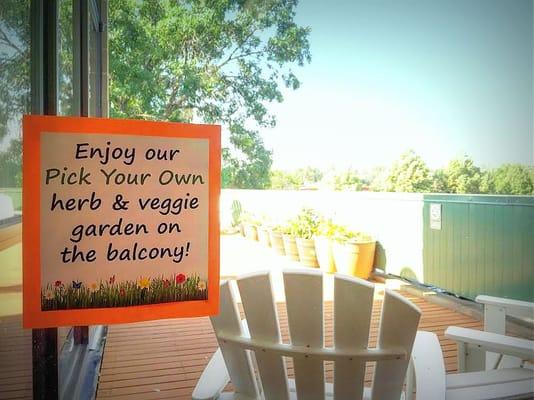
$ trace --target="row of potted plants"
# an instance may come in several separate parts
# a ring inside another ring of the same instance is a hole
[[[328,272],[337,272],[362,278],[367,279],[373,270],[376,241],[369,234],[351,230],[345,226],[333,223],[331,219],[325,219],[312,209],[303,209],[296,217],[281,225],[273,225],[251,215],[243,215],[242,224],[242,234],[249,239],[258,241],[273,248],[278,254],[283,255],[294,261],[298,261],[304,265],[311,267],[319,267]]]

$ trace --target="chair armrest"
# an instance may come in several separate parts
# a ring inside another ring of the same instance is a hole
[[[445,400],[446,384],[446,373],[441,348],[437,336],[431,332],[419,331],[417,332],[412,352],[412,356],[410,362],[415,375],[416,387],[416,394],[418,399],[426,399]]]
[[[524,301],[502,298],[490,296],[482,295],[478,295],[475,300],[478,303],[490,306],[495,306],[507,309],[506,310],[506,314],[518,317],[529,318],[534,318],[534,303]]]
[[[445,332],[445,337],[458,342],[462,342],[471,345],[477,346],[485,350],[507,355],[518,357],[525,360],[534,358],[534,341],[520,338],[512,337],[494,333],[465,328],[451,326]]]
[[[225,386],[229,383],[230,379],[220,348],[219,347],[210,360],[203,372],[193,392],[192,397],[193,400],[213,400],[218,398]]]

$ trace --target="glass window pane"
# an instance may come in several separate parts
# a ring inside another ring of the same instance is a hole
[[[100,64],[101,56],[100,51],[98,25],[96,22],[99,18],[91,11],[89,21],[89,116],[100,116],[100,78]]]
[[[21,202],[21,127],[22,115],[30,111],[30,0],[1,0],[0,5],[0,238],[0,335],[0,398],[31,398],[32,381],[31,374],[31,330],[23,330],[21,321],[22,305],[22,269],[21,220],[20,214]]]
[[[73,115],[73,63],[73,0],[61,0],[59,3],[59,26],[58,45],[59,49],[58,58],[58,78],[59,82],[58,93],[58,115]]]

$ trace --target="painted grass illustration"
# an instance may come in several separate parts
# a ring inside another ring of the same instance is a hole
[[[207,284],[196,275],[188,277],[182,274],[178,274],[168,279],[161,277],[154,278],[142,277],[135,281],[126,281],[116,282],[115,275],[107,280],[88,284],[84,282],[74,281],[70,284],[59,281],[49,284],[41,291],[41,307],[43,311],[54,310],[92,308],[120,307],[195,300],[207,300]]]

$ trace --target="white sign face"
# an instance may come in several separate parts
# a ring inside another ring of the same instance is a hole
[[[41,137],[40,224],[41,287],[43,299],[43,310],[110,307],[205,299],[208,275],[209,141],[203,138],[155,137],[138,135],[60,134],[43,133]]]
[[[441,230],[441,204],[434,203],[430,203],[430,228],[436,230]]]

